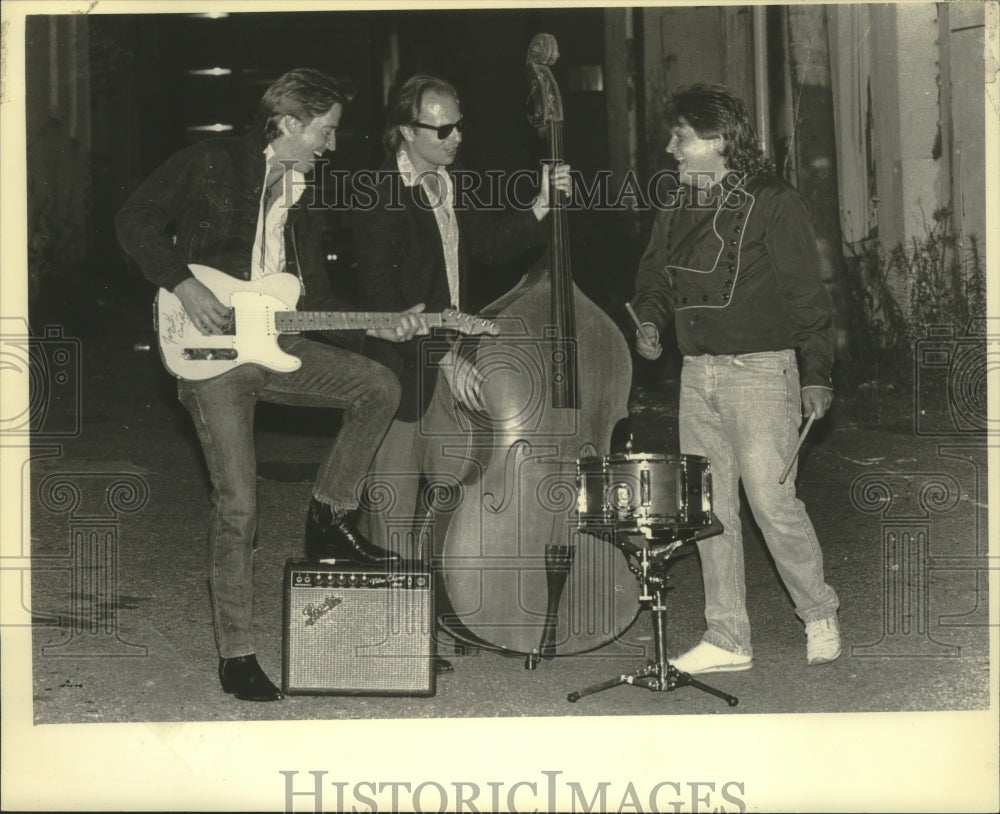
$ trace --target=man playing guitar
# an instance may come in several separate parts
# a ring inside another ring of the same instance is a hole
[[[272,701],[283,697],[256,661],[253,631],[253,554],[257,522],[256,461],[253,429],[255,406],[259,400],[288,405],[342,408],[342,427],[318,472],[306,521],[306,552],[309,557],[343,559],[375,565],[399,557],[374,545],[355,528],[356,489],[396,412],[400,397],[399,381],[387,368],[356,353],[290,332],[271,340],[271,356],[298,360],[277,369],[249,351],[262,343],[234,343],[232,336],[252,322],[253,305],[240,312],[255,285],[267,289],[269,278],[298,280],[298,293],[340,311],[331,294],[321,246],[322,211],[309,205],[315,195],[311,169],[316,156],[335,149],[340,114],[353,94],[334,78],[312,69],[294,69],[276,80],[263,95],[252,131],[244,138],[211,138],[178,151],[139,185],[116,217],[118,239],[149,280],[160,287],[162,303],[172,299],[175,309],[161,307],[159,328],[164,359],[179,378],[178,396],[193,417],[212,481],[212,513],[208,531],[210,593],[222,689],[243,700]],[[396,343],[428,331],[422,304],[369,325],[367,333]],[[182,348],[173,367],[169,353],[173,347]],[[220,270],[196,275],[192,266]],[[243,301],[228,293],[228,287],[240,290]],[[206,285],[224,278],[226,285]],[[223,368],[207,366],[222,360]]]

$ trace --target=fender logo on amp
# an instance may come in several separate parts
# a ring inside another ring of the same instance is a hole
[[[314,624],[331,610],[341,604],[344,599],[330,595],[319,605],[310,604],[303,608],[302,612],[307,618],[305,625],[310,626]]]

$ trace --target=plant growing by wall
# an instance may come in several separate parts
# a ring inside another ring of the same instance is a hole
[[[922,235],[885,250],[875,234],[855,246],[846,246],[847,313],[841,315],[853,351],[850,359],[840,360],[837,378],[848,394],[863,397],[877,415],[886,407],[885,396],[907,390],[912,386],[913,356],[917,342],[926,336],[928,326],[953,326],[961,334],[974,318],[985,316],[986,300],[985,265],[976,235],[967,235],[963,238],[956,232],[950,207],[935,210]]]
[[[923,335],[924,325],[954,323],[963,327],[971,317],[985,315],[985,272],[975,236],[969,236],[967,249],[954,230],[951,208],[942,208],[934,212],[923,237],[913,239],[908,251],[899,246],[892,251],[892,264],[909,284],[908,322],[911,340]]]

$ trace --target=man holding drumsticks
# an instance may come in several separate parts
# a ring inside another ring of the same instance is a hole
[[[818,273],[819,261],[812,223],[803,197],[774,174],[773,165],[762,156],[746,105],[723,86],[702,84],[679,89],[667,105],[671,136],[667,151],[677,159],[681,181],[672,205],[659,213],[639,268],[633,302],[637,352],[651,360],[661,355],[660,333],[672,319],[684,360],[681,378],[679,436],[681,453],[708,457],[712,466],[714,512],[726,528],[722,534],[699,542],[705,593],[707,630],[699,644],[671,662],[678,670],[691,674],[751,669],[753,655],[747,606],[740,514],[740,481],[782,579],[805,626],[808,665],[833,662],[841,654],[837,593],[825,582],[821,548],[804,506],[796,496],[792,466],[801,418],[821,419],[832,402],[831,370],[834,354],[833,307]]]

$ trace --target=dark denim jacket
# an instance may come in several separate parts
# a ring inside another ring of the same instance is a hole
[[[141,183],[116,216],[116,228],[120,242],[150,282],[169,290],[192,275],[187,264],[195,263],[210,266],[238,278],[249,279],[265,168],[264,143],[260,139],[216,138],[200,141],[173,155]],[[330,291],[322,250],[323,214],[309,204],[314,198],[310,184],[289,214],[286,229],[286,271],[300,276],[313,308],[341,309]]]

